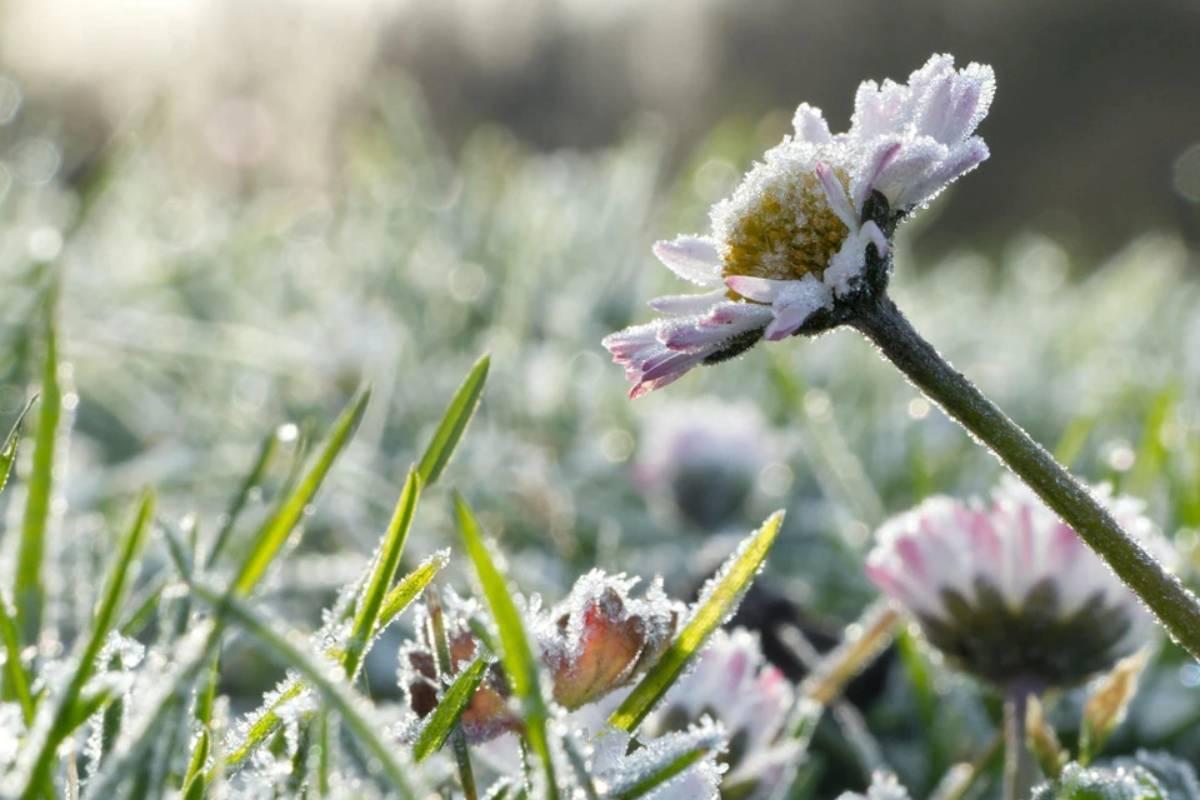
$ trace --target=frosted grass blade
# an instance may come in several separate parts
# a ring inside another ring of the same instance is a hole
[[[20,705],[26,726],[33,722],[34,704],[30,689],[30,679],[21,660],[21,647],[15,621],[10,613],[5,599],[0,594],[0,636],[3,640],[6,657],[4,668],[4,681],[5,697],[12,696]]]
[[[621,705],[611,716],[609,722],[619,729],[632,733],[680,675],[690,659],[697,654],[710,634],[733,613],[744,591],[754,579],[778,533],[784,517],[784,511],[777,511],[732,555],[706,589],[690,619],[660,659],[647,673]]]
[[[422,481],[417,471],[413,468],[409,472],[379,551],[375,566],[357,603],[357,609],[342,660],[346,675],[352,681],[357,674],[363,657],[377,627],[388,588],[393,582],[406,542],[421,491]]]
[[[339,417],[326,440],[325,444],[297,485],[281,500],[275,511],[260,529],[252,549],[243,564],[231,587],[231,593],[244,596],[258,583],[313,499],[337,457],[349,442],[362,416],[370,396],[369,390],[362,390]]]
[[[485,597],[499,631],[502,660],[513,691],[521,701],[529,744],[542,762],[547,777],[547,795],[552,799],[558,797],[547,733],[547,711],[539,686],[536,664],[517,608],[505,579],[491,557],[475,517],[462,497],[456,494],[455,501],[457,519],[466,550],[474,565]]]
[[[55,290],[51,288],[45,311],[45,352],[42,370],[41,397],[34,437],[33,464],[28,483],[28,491],[21,528],[15,584],[15,597],[17,624],[24,644],[35,643],[38,639],[45,593],[42,576],[46,534],[50,517],[54,482],[53,478],[55,455],[62,413],[62,390],[59,380],[59,362],[56,324],[54,320]]]
[[[28,412],[36,400],[35,396],[25,406],[18,416],[8,434],[0,451],[0,493],[4,489],[10,476],[12,467],[15,461],[19,443],[21,426]]]
[[[378,635],[413,602],[446,564],[446,558],[442,553],[429,558],[402,579],[386,595],[381,605],[373,635]],[[245,740],[231,750],[226,757],[226,766],[237,767],[276,731],[281,721],[277,711],[282,705],[298,696],[304,689],[303,683],[297,680],[284,687],[273,702],[263,707],[258,715],[250,725]]]
[[[422,730],[414,747],[414,756],[419,763],[441,748],[454,729],[482,680],[489,663],[485,657],[478,657],[460,673],[445,693]]]
[[[473,366],[452,399],[429,445],[422,456],[417,469],[425,486],[431,486],[437,481],[452,455],[476,410],[486,381],[491,357],[485,354]]]
[[[192,585],[193,592],[221,616],[234,622],[260,645],[263,652],[282,666],[294,670],[319,692],[327,703],[338,712],[343,722],[369,754],[378,761],[391,787],[401,797],[410,798],[416,797],[391,747],[378,736],[374,723],[368,720],[363,711],[363,700],[348,687],[333,677],[327,667],[319,664],[294,643],[301,638],[297,633],[279,630],[278,622],[268,622],[239,600],[199,585]]]
[[[705,746],[700,746],[683,754],[650,775],[641,780],[632,787],[614,796],[614,800],[633,800],[646,796],[665,783],[680,774],[706,757],[710,749]]]
[[[39,796],[49,784],[52,765],[59,744],[72,732],[83,688],[95,670],[97,660],[109,632],[115,624],[132,567],[145,540],[153,514],[154,498],[148,491],[142,499],[132,525],[123,538],[111,571],[97,605],[85,645],[81,650],[74,673],[57,700],[57,705],[50,728],[33,763],[22,797],[31,798]]]

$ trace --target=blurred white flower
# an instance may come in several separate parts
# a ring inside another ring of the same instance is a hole
[[[665,767],[696,751],[704,751],[704,755],[680,772],[639,797],[655,800],[716,800],[725,768],[718,760],[727,745],[725,731],[719,723],[705,719],[688,729],[642,740],[642,746],[629,753],[630,734],[615,728],[605,727],[596,735],[585,734],[584,755],[591,758],[593,778],[597,788],[604,797],[620,797],[662,772]]]
[[[1009,479],[995,491],[991,505],[969,504],[945,497],[933,497],[882,525],[877,545],[867,558],[867,574],[880,589],[903,605],[918,619],[927,639],[953,661],[969,671],[1002,687],[1017,681],[1040,688],[1072,685],[1108,668],[1146,642],[1154,627],[1148,613],[1130,590],[1111,571],[1029,488]],[[1170,547],[1141,513],[1141,503],[1128,498],[1112,498],[1101,488],[1097,492],[1121,525],[1165,563],[1171,563]]]
[[[777,457],[778,445],[757,407],[750,403],[726,403],[711,398],[674,404],[647,418],[641,434],[639,452],[634,468],[637,481],[648,493],[668,496],[685,519],[705,529],[714,530],[735,520],[752,491],[760,471]]]
[[[718,720],[727,733],[730,745],[722,760],[730,767],[722,782],[723,795],[745,798],[769,797],[788,778],[802,755],[797,741],[786,737],[784,727],[793,706],[794,690],[782,672],[768,663],[762,653],[757,635],[740,628],[729,632],[718,630],[692,670],[671,688],[659,710],[646,723],[649,730],[686,730],[688,725],[708,717]]]
[[[718,363],[744,352],[764,337],[770,340],[822,330],[838,322],[835,301],[851,298],[870,278],[886,281],[890,240],[897,222],[988,157],[987,146],[973,132],[989,108],[995,90],[992,68],[974,63],[958,71],[951,56],[935,55],[904,84],[865,82],[858,89],[850,131],[833,135],[819,110],[803,103],[794,114],[794,131],[752,168],[732,196],[711,209],[712,236],[684,236],[654,245],[655,256],[680,277],[707,289],[705,293],[659,297],[649,304],[666,316],[610,335],[603,342],[634,385],[632,398],[669,384],[697,365]]]

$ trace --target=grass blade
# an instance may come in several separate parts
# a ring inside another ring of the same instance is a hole
[[[37,755],[22,797],[31,798],[38,796],[49,782],[52,765],[58,746],[72,731],[79,711],[77,707],[84,686],[95,670],[96,662],[110,630],[114,627],[132,567],[145,540],[153,514],[154,498],[148,491],[142,498],[133,523],[121,542],[116,558],[95,611],[86,643],[80,652],[79,661],[71,678],[59,698],[53,721]]]
[[[476,410],[483,390],[490,364],[490,357],[485,354],[473,366],[452,399],[429,445],[422,456],[417,469],[425,486],[431,486],[437,481],[452,455]]]
[[[407,538],[421,491],[422,481],[416,470],[412,468],[407,477],[379,551],[375,566],[359,599],[355,616],[342,660],[346,675],[352,682],[357,673],[363,657],[376,629],[388,588],[393,582]]]
[[[15,586],[15,597],[17,624],[24,643],[31,644],[38,641],[45,598],[45,590],[42,580],[42,569],[45,551],[45,538],[49,523],[52,503],[54,463],[62,412],[62,390],[59,380],[59,364],[56,327],[54,319],[55,290],[51,288],[45,311],[45,352],[42,373],[41,399],[34,439],[33,466],[29,477],[27,498],[22,521]]]
[[[219,558],[230,538],[242,511],[254,489],[260,484],[276,453],[281,440],[279,428],[263,438],[254,463],[240,485],[225,514],[222,525],[206,558],[206,569],[211,569]]]
[[[401,580],[384,598],[373,635],[378,635],[413,602],[446,564],[446,556],[440,553],[429,558]],[[226,758],[226,765],[232,767],[239,765],[275,732],[282,721],[277,712],[285,703],[297,697],[304,689],[303,683],[296,679],[282,688],[274,701],[267,705],[249,726],[245,740],[229,752]]]
[[[259,644],[264,653],[282,666],[296,671],[321,694],[327,704],[337,711],[345,724],[372,758],[378,761],[391,786],[401,797],[416,798],[390,745],[378,736],[375,723],[368,720],[362,710],[363,702],[350,688],[332,677],[328,668],[319,664],[293,642],[301,638],[298,634],[278,630],[278,623],[264,620],[246,605],[236,598],[218,593],[199,585],[193,585],[192,590],[200,599],[211,606],[219,616],[233,621]]]
[[[615,800],[635,800],[648,794],[680,774],[706,757],[710,750],[708,746],[700,746],[686,752],[638,782],[627,790],[615,795]]]
[[[527,737],[532,748],[543,763],[547,780],[547,794],[552,800],[558,796],[547,734],[547,710],[541,694],[535,661],[517,608],[506,582],[493,560],[483,540],[481,531],[473,514],[463,498],[456,494],[456,513],[465,548],[474,565],[485,597],[499,631],[502,660],[513,691],[522,702]]]
[[[28,412],[37,398],[35,397],[29,400],[18,416],[4,442],[3,447],[0,451],[0,493],[4,489],[10,476],[12,467],[15,461],[19,443],[21,426]]]
[[[608,721],[619,729],[632,733],[680,675],[690,659],[697,654],[708,637],[734,611],[743,593],[755,577],[779,531],[785,514],[778,510],[733,554],[706,589],[690,619],[657,663],[653,666]]]
[[[34,705],[29,686],[31,682],[22,662],[19,636],[15,622],[9,611],[6,601],[0,595],[0,636],[3,640],[6,657],[4,668],[4,679],[5,697],[14,697],[20,705],[26,726],[32,724],[34,713]]]
[[[419,736],[414,748],[414,755],[418,763],[441,748],[455,727],[482,680],[489,663],[485,657],[479,657],[474,660],[452,683],[433,712]]]
[[[231,593],[245,596],[258,583],[313,499],[337,457],[349,442],[363,414],[370,395],[369,390],[363,390],[346,408],[335,423],[323,447],[301,480],[279,503],[276,510],[260,529],[252,549],[231,586]]]

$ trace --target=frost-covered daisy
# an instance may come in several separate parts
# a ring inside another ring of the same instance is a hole
[[[719,363],[746,351],[761,339],[776,340],[800,333],[817,333],[846,321],[846,309],[860,294],[883,291],[890,267],[891,238],[898,222],[989,156],[986,145],[973,132],[989,108],[995,88],[991,67],[972,63],[959,71],[950,55],[935,55],[903,83],[865,81],[858,89],[850,130],[833,135],[819,110],[804,103],[795,111],[794,131],[750,170],[732,196],[713,206],[709,236],[684,236],[655,244],[653,253],[678,276],[705,289],[704,293],[659,297],[649,304],[664,317],[609,335],[603,343],[634,384],[633,398],[671,383],[696,366]]]
[[[996,489],[990,506],[935,496],[884,524],[867,562],[867,573],[879,588],[914,614],[928,640],[953,662],[1002,688],[1019,684],[1032,691],[1072,685],[1108,668],[1144,643],[1152,630],[1152,619],[1137,598],[1079,538],[1027,488],[1010,479]],[[1169,555],[1169,547],[1142,513],[1140,501],[1096,493],[1126,530],[1158,557]]]
[[[770,797],[791,774],[800,757],[799,741],[784,734],[784,729],[793,707],[794,689],[781,671],[766,661],[755,633],[739,628],[729,632],[717,630],[692,670],[671,687],[661,706],[647,722],[647,729],[661,731],[682,731],[707,717],[717,720],[728,733],[729,745],[723,760],[729,767],[722,784],[722,795],[748,799]]]

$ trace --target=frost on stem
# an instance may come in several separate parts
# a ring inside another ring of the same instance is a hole
[[[833,135],[820,110],[803,103],[795,112],[794,131],[753,166],[731,197],[712,207],[710,235],[684,236],[655,244],[654,253],[676,276],[704,288],[702,293],[659,297],[649,304],[664,317],[607,336],[603,342],[633,385],[632,398],[669,384],[696,366],[720,363],[747,350],[763,338],[773,341],[801,333],[813,335],[845,322],[845,306],[864,291],[881,291],[890,268],[891,238],[898,222],[929,202],[940,191],[988,157],[988,148],[974,132],[990,107],[995,85],[991,68],[977,63],[957,70],[950,55],[934,55],[904,83],[866,81],[858,87],[850,130]]]

